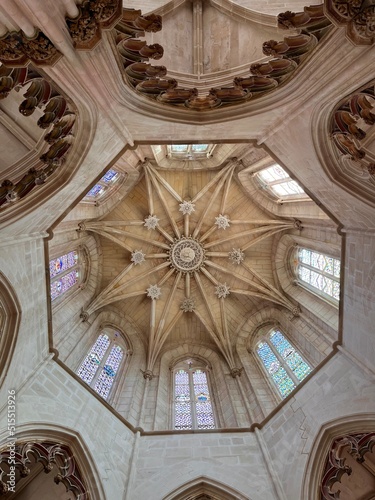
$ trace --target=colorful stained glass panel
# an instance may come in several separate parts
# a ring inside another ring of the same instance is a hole
[[[117,372],[123,356],[123,350],[118,345],[114,345],[112,348],[104,366],[95,384],[94,389],[103,399],[107,399],[109,393],[114,381],[115,376]]]
[[[86,195],[86,197],[97,197],[103,193],[105,189],[104,186],[100,185],[101,184],[97,184],[93,186],[93,187]]]
[[[51,282],[51,299],[52,301],[65,292],[77,283],[78,281],[79,274],[77,270],[74,270]]]
[[[104,183],[108,183],[116,180],[118,174],[119,173],[114,170],[111,169],[107,171],[101,179]]]
[[[52,278],[72,267],[76,265],[78,261],[78,253],[75,251],[73,251],[52,260],[49,262],[50,276]]]
[[[91,383],[99,367],[100,363],[106,352],[109,346],[110,342],[108,335],[100,335],[87,356],[77,371],[77,375],[84,381],[89,384]]]

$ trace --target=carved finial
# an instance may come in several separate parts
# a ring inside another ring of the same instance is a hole
[[[229,286],[225,283],[221,284],[219,283],[215,288],[215,294],[216,294],[218,298],[225,298],[230,294],[230,290]]]
[[[229,217],[225,215],[219,214],[219,216],[217,217],[215,217],[215,225],[220,229],[224,229],[224,230],[228,227],[230,227],[230,221]]]

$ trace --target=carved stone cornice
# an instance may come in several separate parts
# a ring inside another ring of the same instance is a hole
[[[121,23],[116,26],[115,38],[118,54],[122,62],[122,68],[126,82],[139,93],[149,98],[165,104],[187,108],[196,111],[209,111],[216,108],[250,101],[274,90],[287,81],[291,79],[296,70],[317,45],[319,40],[331,25],[330,21],[325,17],[322,4],[313,8],[308,8],[303,14],[303,20],[299,18],[300,14],[286,13],[287,15],[292,14],[289,27],[295,28],[294,24],[301,25],[300,33],[286,36],[282,41],[269,40],[263,44],[263,54],[274,56],[272,60],[251,65],[249,77],[237,77],[228,85],[224,87],[213,87],[204,95],[198,95],[198,88],[186,88],[180,87],[177,78],[170,79],[163,78],[166,74],[166,68],[162,66],[153,66],[147,62],[151,58],[158,59],[163,52],[163,48],[157,44],[150,45],[136,37],[143,36],[138,32],[125,31]]]
[[[339,26],[346,26],[346,35],[355,45],[371,45],[375,39],[375,0],[326,0],[326,13],[333,23]]]
[[[78,15],[75,19],[67,18],[66,20],[67,26],[75,47],[78,50],[92,50],[101,39],[101,30],[110,28],[120,20],[122,15],[122,2],[119,0],[88,0],[77,6],[79,11]]]
[[[35,36],[31,38],[27,37],[22,31],[16,32],[9,32],[0,38],[0,61],[5,65],[13,67],[21,67],[27,65],[30,61],[37,66],[53,65],[63,56],[44,33],[37,29]]]
[[[49,129],[44,138],[49,147],[39,158],[38,164],[27,170],[18,181],[6,179],[0,180],[0,208],[4,208],[24,197],[37,186],[44,184],[49,177],[64,163],[66,154],[75,140],[72,133],[76,117],[74,112],[69,109],[68,103],[64,97],[58,93],[54,87],[31,67],[12,68],[0,66],[0,100],[7,98],[12,90],[20,91],[24,86],[29,85],[23,96],[24,98],[19,107],[20,113],[24,116],[30,117],[37,108],[42,108],[44,113],[37,121],[37,125],[42,129]]]
[[[77,499],[84,500],[89,500],[89,495],[87,487],[77,465],[75,458],[70,449],[65,445],[48,442],[43,443],[35,442],[26,442],[28,443],[16,445],[14,450],[7,448],[0,452],[0,464],[4,462],[8,464],[12,463],[19,474],[20,478],[25,478],[32,472],[28,466],[31,462],[29,457],[32,455],[37,463],[41,463],[45,473],[49,473],[56,467],[58,472],[54,479],[55,484],[63,483],[67,491],[72,492]],[[0,465],[0,494],[8,492],[7,484],[1,478],[5,474]]]

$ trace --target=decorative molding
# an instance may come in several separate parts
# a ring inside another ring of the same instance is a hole
[[[335,25],[346,27],[346,36],[356,45],[369,45],[373,44],[375,37],[375,4],[373,0],[327,0],[326,5],[326,15]]]
[[[185,298],[181,304],[180,309],[185,312],[193,312],[195,309],[196,305],[194,300],[190,298]]]
[[[147,297],[151,298],[152,300],[156,300],[160,298],[161,294],[161,288],[157,286],[157,284],[153,285],[150,285],[148,289],[147,287]]]
[[[342,457],[342,452],[345,448],[358,464],[364,464],[365,460],[365,454],[371,452],[375,444],[375,432],[367,433],[348,435],[340,437],[334,440],[329,451],[321,483],[321,500],[334,500],[338,499],[340,495],[340,491],[333,492],[332,488],[336,483],[340,483],[343,476],[353,474],[353,468],[346,464],[346,459]],[[375,470],[367,468],[375,477]],[[353,490],[353,495],[356,493]]]
[[[215,288],[215,294],[216,294],[218,298],[225,298],[230,295],[230,287],[225,283],[219,283]]]
[[[39,157],[41,161],[39,167],[29,169],[18,182],[7,179],[2,180],[0,187],[0,207],[4,208],[24,197],[37,186],[44,184],[51,175],[63,165],[67,153],[74,141],[73,130],[76,119],[75,113],[70,109],[67,101],[63,96],[58,94],[57,90],[31,67],[15,68],[0,66],[0,99],[5,99],[13,91],[20,91],[24,86],[29,85],[24,95],[24,100],[20,105],[19,110],[22,115],[27,117],[33,114],[37,108],[43,108],[44,114],[36,121],[39,128],[48,130],[44,137],[45,142],[50,145],[48,150]]]
[[[50,473],[55,466],[58,471],[54,478],[55,484],[63,483],[67,491],[73,493],[76,499],[83,500],[89,500],[90,496],[82,476],[77,465],[75,458],[70,449],[65,445],[56,443],[46,442],[41,443],[35,442],[26,442],[28,443],[16,445],[14,450],[8,447],[0,453],[0,464],[4,462],[14,464],[14,466],[19,473],[21,480],[30,474],[29,464],[32,463],[28,455],[33,456],[37,463],[41,463],[46,474]],[[0,466],[0,494],[8,491],[8,484],[1,479],[5,472]]]
[[[17,31],[8,32],[0,38],[0,62],[12,68],[26,66],[30,61],[37,66],[53,65],[63,56],[44,33],[36,28],[35,35],[31,38],[27,37],[22,31]]]
[[[244,252],[239,248],[237,249],[233,248],[231,252],[229,252],[228,257],[229,255],[229,260],[234,264],[240,265],[244,260],[245,256]]]
[[[174,106],[186,107],[192,110],[201,111],[209,110],[219,107],[246,102],[261,96],[274,90],[291,78],[298,67],[317,45],[320,39],[327,31],[331,25],[330,21],[324,16],[323,5],[306,8],[305,12],[296,14],[288,12],[282,15],[279,21],[283,28],[291,28],[295,31],[297,25],[304,32],[287,36],[280,42],[271,40],[263,44],[263,54],[275,56],[270,61],[252,64],[250,68],[250,75],[246,77],[235,77],[231,85],[224,87],[214,87],[205,95],[198,95],[197,88],[182,88],[175,78],[164,78],[168,72],[165,66],[153,66],[148,62],[150,58],[159,59],[163,54],[164,48],[157,44],[149,45],[137,37],[141,36],[140,31],[125,29],[122,22],[116,26],[114,36],[118,54],[122,63],[122,69],[125,80],[131,88],[151,99]]]
[[[375,84],[373,82],[362,89],[354,92],[342,100],[332,111],[329,123],[329,130],[333,152],[338,160],[332,163],[337,173],[335,177],[338,182],[345,184],[350,191],[358,191],[361,196],[365,196],[369,200],[375,203],[375,181],[374,152],[371,148],[371,140],[375,133]]]

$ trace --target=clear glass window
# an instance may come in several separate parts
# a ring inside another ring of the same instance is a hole
[[[298,183],[290,178],[287,172],[278,165],[275,164],[262,170],[256,174],[262,186],[268,190],[281,201],[294,199],[308,198],[304,191]]]
[[[263,366],[272,381],[283,399],[311,372],[311,367],[306,363],[298,352],[290,343],[280,331],[275,329],[270,332],[267,336],[258,343],[256,350],[258,356],[261,361]]]
[[[336,258],[323,254],[307,248],[298,247],[297,252],[297,272],[299,281],[311,287],[321,295],[338,302],[340,297],[340,260]]]
[[[209,158],[212,154],[212,153],[216,145],[205,144],[194,144],[190,145],[167,145],[168,156],[173,159],[182,160],[200,160]]]

